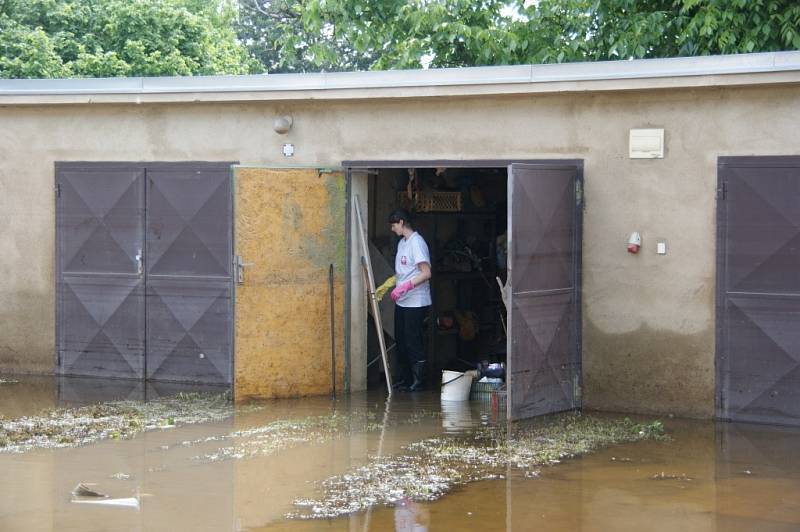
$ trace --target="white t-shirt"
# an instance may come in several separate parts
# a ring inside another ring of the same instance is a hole
[[[418,265],[425,262],[430,265],[431,261],[428,247],[422,236],[415,232],[407,238],[401,238],[398,245],[395,261],[395,269],[398,287],[401,283],[410,280],[420,272]],[[427,280],[411,290],[404,296],[397,301],[397,305],[404,307],[422,307],[431,305],[430,284]]]

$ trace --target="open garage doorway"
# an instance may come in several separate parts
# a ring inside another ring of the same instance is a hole
[[[393,274],[398,238],[391,233],[386,216],[399,206],[408,209],[414,220],[414,227],[424,238],[430,248],[432,276],[430,283],[432,303],[425,322],[425,345],[428,363],[427,386],[438,387],[444,369],[464,371],[492,364],[504,364],[503,382],[488,382],[500,392],[505,392],[508,418],[519,419],[580,407],[581,363],[580,289],[581,261],[582,161],[438,161],[393,163],[347,162],[352,220],[353,203],[358,201],[366,226],[377,285]],[[366,368],[353,368],[352,375],[362,375],[368,387],[385,387],[377,340],[363,300],[364,289],[354,229],[350,230],[350,353],[363,351],[368,355],[357,362]],[[382,303],[382,319],[389,347],[393,344],[393,304],[387,297]],[[401,364],[390,348],[390,367],[393,371]]]

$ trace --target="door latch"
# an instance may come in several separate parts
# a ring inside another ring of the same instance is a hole
[[[135,258],[137,265],[137,274],[142,276],[143,272],[143,258],[142,249],[138,249]]]
[[[236,284],[244,284],[244,268],[247,266],[253,266],[255,263],[244,263],[242,257],[239,255],[235,255]]]

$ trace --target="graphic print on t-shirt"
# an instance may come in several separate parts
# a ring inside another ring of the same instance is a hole
[[[430,265],[431,261],[428,247],[422,236],[415,232],[407,238],[402,238],[398,243],[397,253],[395,261],[395,268],[398,285],[415,277],[420,271],[418,265],[424,262]],[[403,297],[396,301],[398,305],[404,307],[423,307],[431,304],[430,286],[427,280],[411,290]]]

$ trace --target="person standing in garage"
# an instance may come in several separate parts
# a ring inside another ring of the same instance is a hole
[[[410,215],[405,209],[397,209],[390,214],[388,219],[393,233],[401,238],[398,243],[395,261],[395,286],[391,293],[391,299],[396,302],[395,317],[395,338],[399,359],[403,366],[401,378],[394,387],[403,390],[416,391],[424,389],[425,385],[427,358],[424,347],[423,332],[424,320],[432,303],[429,280],[431,276],[431,260],[428,246],[422,236],[413,229]],[[384,294],[391,284],[391,279],[381,287]]]

